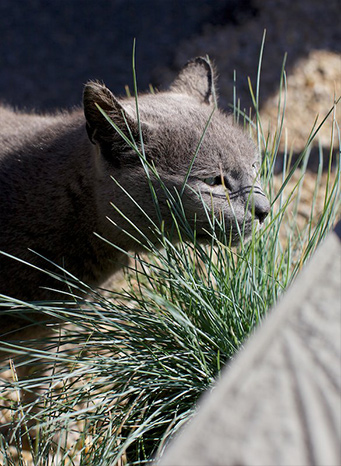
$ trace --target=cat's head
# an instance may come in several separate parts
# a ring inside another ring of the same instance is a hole
[[[168,91],[141,95],[138,99],[138,115],[134,97],[117,100],[104,85],[92,82],[86,85],[84,93],[84,107],[89,137],[92,142],[97,144],[110,172],[133,198],[154,218],[151,209],[155,209],[142,160],[124,138],[135,140],[137,149],[145,154],[147,165],[156,167],[161,184],[149,169],[153,185],[158,197],[162,220],[168,225],[172,222],[169,207],[169,193],[173,204],[181,197],[185,216],[191,225],[196,225],[197,237],[204,239],[210,237],[209,232],[212,228],[212,211],[218,220],[223,221],[232,244],[238,244],[241,230],[244,237],[250,236],[253,220],[262,223],[269,212],[270,205],[261,188],[258,177],[260,166],[260,155],[249,134],[234,123],[232,117],[219,110],[216,106],[214,69],[206,58],[196,58],[188,63],[181,71]],[[111,199],[128,216],[138,224],[146,221],[132,201],[117,199]],[[116,130],[100,112],[96,103],[116,125]]]

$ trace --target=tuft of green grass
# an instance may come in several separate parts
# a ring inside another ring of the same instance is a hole
[[[211,389],[223,366],[228,364],[279,297],[290,284],[334,224],[340,213],[340,152],[335,156],[331,148],[327,170],[323,171],[324,150],[319,149],[320,161],[310,209],[305,218],[300,215],[302,190],[307,176],[307,167],[312,144],[325,120],[317,127],[313,128],[305,149],[294,164],[290,164],[290,154],[285,152],[281,178],[273,177],[285,113],[286,78],[283,65],[277,127],[273,137],[264,131],[258,109],[260,72],[255,93],[251,87],[255,110],[254,121],[234,103],[234,116],[253,133],[264,156],[260,174],[272,205],[272,210],[262,229],[254,230],[250,241],[236,248],[230,248],[224,224],[213,218],[210,244],[199,244],[183,213],[180,194],[167,193],[174,220],[173,232],[164,232],[161,215],[159,224],[152,223],[146,211],[145,217],[154,233],[154,240],[146,243],[149,254],[133,255],[126,273],[126,284],[123,290],[96,292],[62,270],[60,279],[68,280],[70,288],[70,304],[12,302],[11,312],[39,310],[48,316],[57,315],[66,324],[62,330],[56,326],[51,337],[40,340],[30,347],[21,342],[14,344],[1,343],[2,350],[17,354],[15,361],[2,367],[8,370],[1,383],[1,396],[4,420],[8,423],[9,435],[0,435],[0,462],[5,465],[26,464],[27,458],[34,465],[135,465],[147,464],[161,456],[167,442],[194,413],[197,401],[204,391]],[[148,177],[155,176],[166,191],[154,165],[148,164],[142,145],[122,135],[137,153]],[[23,366],[32,368],[30,377],[19,379],[16,371]],[[89,299],[79,300],[78,289],[88,290]],[[151,195],[157,212],[158,201],[151,181]],[[134,89],[138,111],[136,76],[134,66]],[[9,299],[1,296],[1,304],[8,307]],[[334,115],[333,131],[340,132]],[[30,393],[37,395],[31,402],[27,402]],[[337,169],[332,170],[333,156]],[[136,228],[137,237],[143,234]]]

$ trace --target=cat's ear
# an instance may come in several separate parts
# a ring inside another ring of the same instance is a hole
[[[88,135],[91,141],[95,144],[97,143],[101,146],[108,144],[112,144],[113,140],[120,137],[115,129],[100,111],[97,105],[101,108],[122,132],[128,137],[138,135],[138,125],[134,118],[129,115],[108,88],[104,85],[98,82],[91,81],[85,85],[83,96],[83,103]]]
[[[201,102],[209,104],[213,103],[215,96],[215,81],[214,70],[209,60],[202,57],[197,57],[187,63],[177,76],[170,88],[171,92],[184,93],[196,97]]]

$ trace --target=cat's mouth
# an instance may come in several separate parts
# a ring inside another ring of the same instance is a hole
[[[195,236],[199,242],[209,244],[216,241],[233,246],[237,246],[241,243],[249,239],[252,233],[253,223],[252,218],[244,218],[240,221],[237,220],[225,222],[216,221],[213,225],[203,221],[197,221],[195,228]]]

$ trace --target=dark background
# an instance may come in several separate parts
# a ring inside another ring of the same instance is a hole
[[[132,86],[132,53],[133,39],[136,38],[136,60],[139,90],[145,90],[150,84],[161,85],[154,70],[159,66],[171,67],[174,52],[181,42],[195,34],[199,34],[205,23],[217,25],[235,21],[241,8],[252,13],[252,8],[248,8],[249,1],[227,0],[71,0],[0,0],[0,57],[1,61],[0,86],[0,100],[8,104],[29,109],[46,110],[77,105],[81,102],[83,84],[90,79],[101,79],[116,93],[123,94],[125,85]]]
[[[136,63],[139,91],[145,91],[151,83],[159,89],[166,88],[185,61],[195,56],[208,54],[216,62],[220,76],[219,83],[220,105],[226,109],[233,99],[233,74],[236,69],[238,80],[238,95],[244,108],[252,107],[247,76],[255,87],[259,53],[264,28],[267,32],[261,75],[261,104],[277,91],[284,54],[288,53],[286,69],[289,76],[296,64],[313,50],[341,52],[341,9],[340,0],[99,0],[0,0],[0,101],[19,108],[43,111],[75,106],[81,103],[83,85],[90,79],[101,79],[115,94],[125,94],[125,84],[132,88],[132,55],[133,39],[136,38]]]

